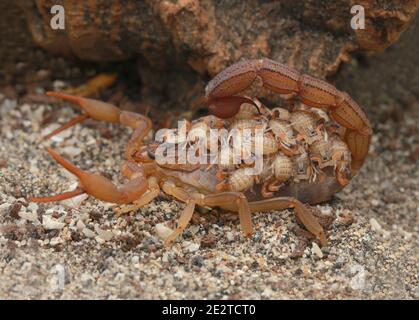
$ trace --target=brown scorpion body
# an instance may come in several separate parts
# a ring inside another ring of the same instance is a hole
[[[121,110],[107,103],[60,93],[49,93],[49,95],[71,101],[83,109],[85,113],[51,134],[56,133],[89,117],[94,119],[123,124],[133,129],[133,134],[126,147],[126,161],[121,169],[128,182],[118,187],[105,177],[80,170],[53,150],[48,150],[54,159],[79,178],[80,184],[76,190],[56,196],[31,199],[40,202],[58,201],[83,193],[87,193],[101,200],[121,204],[130,204],[122,212],[130,211],[149,203],[162,191],[187,204],[178,221],[178,228],[165,240],[168,245],[178,237],[189,223],[196,205],[208,207],[219,207],[239,213],[242,231],[247,237],[252,234],[251,212],[266,211],[289,208],[294,208],[298,220],[325,245],[326,241],[324,230],[313,214],[315,209],[303,204],[315,204],[327,200],[346,185],[359,170],[367,154],[372,132],[370,124],[361,108],[346,94],[327,83],[299,73],[291,68],[268,59],[241,61],[224,70],[207,84],[205,98],[210,110],[214,115],[204,117],[185,123],[183,129],[189,134],[193,132],[193,139],[166,138],[162,140],[154,139],[144,142],[151,129],[151,120],[138,114]],[[208,154],[208,163],[181,163],[177,152],[181,150],[194,150],[194,155],[200,156],[204,152],[220,145],[220,141],[211,139],[211,129],[234,130],[235,134],[228,134],[226,154],[234,153],[228,141],[240,138],[240,133],[249,130],[254,131],[248,139],[242,139],[243,150],[239,150],[241,158],[237,161],[221,162],[222,155]],[[260,77],[264,87],[276,93],[299,97],[301,106],[290,110],[280,108],[268,109],[256,99],[239,95]],[[176,151],[171,163],[160,163],[156,157],[161,146],[170,146]],[[257,145],[264,147],[260,157],[262,168],[257,174],[248,174],[247,170],[258,160],[253,151]],[[196,148],[198,141],[205,141],[205,149]],[[256,130],[262,130],[262,141],[256,137]]]

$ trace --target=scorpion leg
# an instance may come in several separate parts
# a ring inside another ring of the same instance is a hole
[[[99,92],[113,85],[117,78],[117,74],[110,74],[102,73],[97,75],[91,79],[86,82],[86,83],[75,88],[72,88],[64,91],[67,93],[84,97],[93,96],[97,95]]]
[[[195,199],[185,190],[182,188],[178,187],[173,183],[169,181],[163,182],[162,188],[165,193],[172,196],[181,201],[186,203],[186,206],[180,216],[177,222],[177,226],[175,230],[165,239],[165,245],[167,246],[171,245],[176,238],[183,232],[188,225],[193,215],[195,209],[196,203]]]
[[[148,187],[147,179],[145,178],[143,169],[135,163],[131,162],[127,162],[124,171],[131,180],[121,186],[117,186],[108,179],[101,175],[87,172],[78,168],[71,163],[60,156],[57,152],[48,147],[48,151],[53,158],[66,169],[78,177],[80,186],[75,190],[66,194],[43,198],[31,198],[30,202],[47,202],[58,201],[70,198],[81,193],[86,193],[100,200],[113,203],[123,204],[132,202],[142,196],[147,191]]]
[[[135,151],[139,149],[142,144],[143,140],[149,133],[152,127],[152,123],[150,119],[143,115],[136,113],[126,111],[122,111],[120,117],[120,123],[134,130],[133,134],[132,134],[130,139],[127,144],[125,150],[125,158],[132,160],[134,155]]]
[[[223,207],[230,204],[234,204],[237,209],[239,216],[241,228],[242,231],[246,237],[250,237],[253,233],[253,229],[251,217],[251,212],[248,201],[243,193],[237,192],[222,192],[215,194],[207,195],[203,196],[201,202],[198,202],[199,205],[213,207]]]
[[[253,232],[250,209],[249,204],[246,198],[242,193],[236,192],[223,192],[209,195],[205,195],[198,193],[192,195],[182,188],[176,186],[171,182],[165,182],[162,187],[163,191],[167,194],[171,195],[187,204],[178,221],[178,228],[166,239],[165,243],[170,244],[181,234],[188,224],[192,217],[196,204],[203,206],[214,207],[220,206],[221,207],[233,203],[239,214],[241,227],[242,230],[247,237],[251,236]]]
[[[132,205],[128,205],[121,208],[118,208],[114,211],[116,211],[116,215],[119,216],[126,213],[131,212],[131,213],[140,208],[148,204],[154,200],[159,194],[160,193],[160,189],[157,181],[155,177],[150,177],[148,180],[148,184],[149,188],[147,192],[142,195],[141,197],[134,201]]]
[[[180,216],[177,222],[177,227],[165,240],[165,244],[166,246],[170,246],[177,237],[182,234],[182,233],[188,225],[190,221],[192,218],[195,208],[196,204],[194,200],[190,199],[190,200],[186,201],[186,206]]]
[[[322,227],[318,221],[309,208],[295,198],[283,197],[276,197],[278,198],[269,199],[250,203],[251,212],[260,211],[275,210],[279,209],[294,208],[296,217],[306,228],[309,231],[316,236],[319,240],[322,246],[327,245],[327,242],[324,231]]]
[[[313,206],[309,208],[295,198],[287,197],[277,197],[260,201],[250,202],[249,205],[251,212],[269,211],[274,210],[283,209],[294,208],[297,219],[306,227],[306,229],[316,236],[319,240],[322,246],[327,245],[327,242],[323,228],[315,217],[310,209],[316,210]],[[225,208],[230,210],[235,208],[228,204]]]

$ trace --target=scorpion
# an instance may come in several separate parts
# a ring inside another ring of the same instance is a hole
[[[262,171],[256,174],[249,174],[245,171],[252,165],[247,161],[221,163],[219,159],[205,164],[177,163],[160,163],[156,159],[158,148],[164,145],[170,145],[176,150],[193,148],[195,141],[186,141],[150,138],[153,123],[148,117],[134,112],[124,111],[109,103],[59,92],[46,92],[50,96],[63,99],[80,107],[84,113],[46,136],[51,136],[89,118],[118,124],[131,128],[133,132],[125,148],[125,159],[120,173],[129,181],[119,186],[101,175],[82,170],[64,158],[52,148],[47,149],[52,158],[79,179],[79,185],[75,190],[52,196],[31,198],[35,202],[50,202],[59,201],[86,193],[100,200],[127,206],[120,213],[132,211],[149,203],[162,192],[186,204],[178,219],[176,228],[164,241],[169,246],[187,227],[197,206],[212,208],[218,207],[238,214],[243,236],[250,237],[253,233],[251,213],[293,208],[298,221],[324,246],[327,242],[325,231],[317,218],[320,210],[312,205],[326,201],[348,184],[350,179],[358,173],[367,155],[372,133],[371,125],[362,109],[348,94],[340,91],[327,82],[303,74],[283,64],[265,58],[237,62],[220,72],[206,85],[204,100],[211,114],[186,123],[183,128],[189,133],[197,128],[204,132],[202,138],[210,145],[219,145],[219,141],[211,141],[210,129],[262,129],[263,135]],[[288,99],[298,98],[301,107],[289,110],[279,107],[271,109],[265,106],[257,99],[242,94],[259,78],[263,87]],[[249,142],[253,147],[257,143],[253,132]],[[254,162],[254,153],[249,152],[244,157]]]

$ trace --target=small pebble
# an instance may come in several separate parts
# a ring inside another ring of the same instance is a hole
[[[89,196],[88,194],[82,194],[75,197],[61,201],[60,203],[65,206],[76,209],[78,209],[82,203],[82,202],[86,200]],[[73,188],[72,190],[74,190]]]
[[[316,255],[318,258],[322,259],[323,257],[323,253],[321,249],[317,244],[318,243],[312,242],[312,253]]]
[[[4,203],[0,205],[0,214],[2,214],[2,215],[7,213],[11,205],[10,203]]]
[[[32,212],[37,212],[37,211],[39,207],[37,203],[32,202],[30,203],[29,204],[27,208],[29,210]]]
[[[202,256],[194,256],[191,260],[192,264],[197,265],[195,266],[202,267],[204,264],[204,260]]]
[[[52,84],[55,91],[56,90],[61,90],[66,87],[66,83],[64,81],[60,80],[54,80]]]
[[[408,241],[412,238],[413,234],[409,232],[405,231],[404,232],[404,239]]]
[[[371,203],[373,206],[378,206],[379,205],[379,201],[377,199],[373,199],[372,198]]]
[[[75,147],[71,146],[68,146],[64,148],[63,147],[62,152],[65,154],[72,157],[78,156],[82,151],[80,148]]]
[[[163,240],[167,239],[168,237],[173,231],[171,228],[169,228],[163,224],[161,223],[158,224],[157,223],[155,227],[156,235]]]
[[[370,222],[371,227],[373,231],[380,232],[381,232],[382,228],[381,226],[375,218],[371,218],[369,222]]]
[[[80,277],[80,281],[83,286],[83,287],[87,287],[91,286],[91,285],[93,281],[93,279],[91,275],[87,273],[83,273]]]
[[[85,225],[81,219],[80,218],[77,222],[76,227],[78,231],[82,231],[85,227]]]
[[[50,240],[50,245],[53,246],[54,246],[62,242],[62,239],[59,237],[55,237]]]
[[[331,297],[338,299],[387,299],[417,299],[419,295],[416,283],[418,271],[415,254],[417,235],[415,217],[419,212],[416,167],[408,158],[411,151],[417,149],[417,120],[408,109],[400,123],[373,120],[377,127],[370,150],[373,157],[368,157],[358,177],[336,196],[340,201],[317,206],[324,216],[338,216],[328,232],[329,247],[320,247],[297,236],[291,231],[296,222],[293,210],[279,210],[251,216],[257,234],[248,242],[241,234],[239,221],[232,220],[229,214],[217,214],[204,209],[188,227],[186,232],[170,247],[164,247],[161,241],[174,231],[167,222],[184,207],[176,200],[160,197],[135,213],[117,218],[113,215],[114,205],[83,196],[59,203],[40,204],[28,203],[21,197],[46,195],[74,189],[78,184],[73,176],[59,166],[40,148],[32,147],[40,142],[42,129],[52,123],[62,126],[76,114],[69,108],[50,105],[46,99],[43,111],[41,105],[0,102],[0,130],[5,143],[0,143],[0,214],[0,268],[7,293],[12,299],[51,298],[135,299],[139,297],[146,299],[327,299]],[[51,146],[82,167],[114,177],[116,182],[130,132],[118,126],[90,122],[65,131],[53,139],[42,142],[42,146]],[[386,150],[386,144],[394,135],[399,142],[399,150]],[[42,223],[48,223],[64,225],[61,230],[46,230]],[[106,139],[97,131],[99,127],[107,128]],[[38,84],[30,84],[28,92],[33,92]],[[398,171],[386,170],[391,162]],[[298,251],[299,257],[292,259],[293,251]],[[13,206],[15,218],[8,215]],[[39,83],[47,90],[52,86]]]
[[[86,227],[82,230],[82,231],[85,236],[89,238],[94,238],[96,235],[93,231]]]
[[[201,246],[205,248],[210,248],[215,246],[217,239],[217,237],[212,234],[208,234],[204,236],[203,236],[201,240]]]
[[[46,230],[58,230],[62,229],[65,225],[65,224],[56,220],[52,218],[47,215],[44,215],[42,219],[42,223]]]
[[[190,252],[195,252],[199,250],[200,246],[199,244],[186,241],[185,241],[184,245],[183,243],[184,248]]]
[[[65,130],[54,136],[51,139],[52,141],[57,142],[61,142],[72,135],[72,131],[70,130]],[[51,123],[51,124],[44,128],[41,132],[41,136],[45,136],[47,135],[56,129],[57,129],[62,126],[61,125],[57,123]]]
[[[230,242],[234,241],[234,236],[233,232],[229,231],[225,234],[226,239]]]
[[[108,230],[103,230],[99,228],[96,228],[96,232],[98,233],[98,237],[101,239],[105,241],[108,241],[112,239],[114,235],[112,231]]]
[[[18,213],[19,217],[21,217],[23,219],[33,222],[39,222],[37,213],[32,211],[30,212],[24,211],[22,211]]]

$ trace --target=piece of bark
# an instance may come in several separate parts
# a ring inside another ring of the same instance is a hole
[[[379,55],[373,56],[367,56],[363,55],[354,60],[353,63],[344,65],[335,78],[336,86],[340,89],[348,92],[360,103],[368,107],[372,106],[376,107],[382,103],[393,103],[397,106],[409,107],[419,103],[419,17],[416,17],[410,27],[403,33],[398,42],[387,48],[385,52]]]
[[[330,79],[340,68],[342,61],[349,61],[354,53],[380,52],[398,39],[403,30],[409,26],[419,5],[419,0],[394,1],[352,0],[325,1],[321,0],[297,1],[292,0],[276,1],[249,0],[245,1],[190,0],[169,1],[103,0],[82,1],[69,0],[18,0],[33,39],[39,46],[50,52],[67,57],[75,57],[93,62],[116,61],[138,58],[138,72],[141,78],[141,100],[164,109],[190,110],[197,98],[202,95],[204,86],[210,78],[229,65],[243,58],[255,58],[265,56],[294,67],[301,72],[310,74],[316,77]],[[20,48],[17,52],[28,52],[29,59],[25,63],[30,64],[32,60],[40,68],[43,57],[30,58],[36,50],[29,44],[27,33],[18,30],[22,25],[23,16],[13,8],[15,2],[8,2],[1,5],[6,7],[0,13],[4,26],[0,32],[2,38]],[[51,30],[50,25],[50,7],[55,4],[63,4],[66,13],[65,30]],[[357,3],[365,7],[366,30],[352,30],[350,26],[351,15],[350,8]],[[61,62],[53,60],[54,72],[50,75],[64,79],[72,77],[71,70],[60,71]],[[10,59],[14,62],[27,59],[23,54],[12,55],[10,50],[5,54],[0,51],[5,67]],[[338,76],[337,83],[351,92],[369,91],[369,85],[351,90],[346,83],[349,79],[341,81]],[[13,65],[3,74],[10,79],[20,79]],[[25,36],[25,40],[14,41],[13,33]],[[13,32],[4,31],[9,24],[17,26]],[[400,60],[400,65],[408,62],[393,56],[393,60]],[[410,32],[408,37],[415,38]]]
[[[352,30],[350,26],[351,15],[350,8],[356,3],[352,0],[324,1],[319,0],[303,1],[229,1],[207,0],[152,1],[120,0],[105,1],[45,0],[25,1],[19,0],[19,4],[24,9],[33,38],[42,47],[52,52],[68,55],[73,54],[82,59],[97,61],[122,60],[141,55],[154,69],[168,69],[174,64],[186,64],[199,74],[212,76],[239,59],[266,56],[318,77],[324,77],[335,73],[341,61],[346,59],[349,52],[360,49],[367,51],[381,51],[396,40],[415,14],[419,4],[418,0],[379,1],[365,0],[355,2],[365,7],[366,30]],[[65,7],[66,21],[65,30],[51,30],[50,25],[50,6],[60,3]]]

